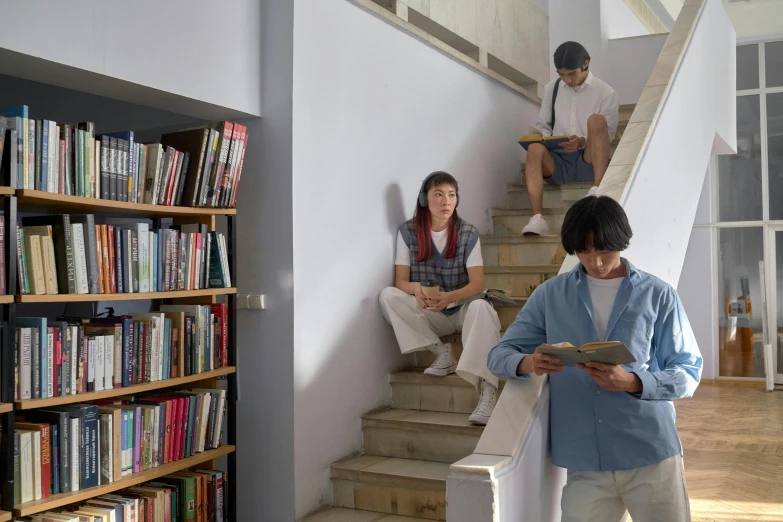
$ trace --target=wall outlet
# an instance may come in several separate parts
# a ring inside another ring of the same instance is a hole
[[[237,308],[240,309],[257,310],[266,309],[265,295],[261,294],[241,294],[237,294]]]

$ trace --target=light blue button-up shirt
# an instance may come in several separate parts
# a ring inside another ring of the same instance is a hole
[[[692,396],[701,377],[702,358],[680,299],[672,287],[659,279],[638,269],[623,258],[629,275],[621,282],[611,313],[607,330],[607,339],[621,341],[629,347],[638,362],[622,366],[640,377],[644,389],[640,395],[604,390],[582,369],[566,367],[562,372],[550,375],[550,432],[553,464],[567,469],[588,471],[633,469],[659,462],[683,451],[675,426],[675,411],[672,400]],[[580,263],[570,272],[553,278],[537,288],[498,344],[488,354],[488,369],[499,378],[529,378],[516,373],[520,361],[542,344],[568,342],[577,346],[598,340],[592,317],[592,305],[586,276]]]

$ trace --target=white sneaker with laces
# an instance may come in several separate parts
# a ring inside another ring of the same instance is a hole
[[[450,343],[444,344],[439,343],[429,350],[436,355],[436,359],[430,367],[424,370],[423,374],[443,377],[451,373],[454,373],[458,362],[454,357],[452,351],[452,347]]]
[[[597,186],[593,186],[588,190],[587,197],[592,196],[597,196],[597,192],[598,188]]]
[[[481,393],[478,404],[474,411],[469,417],[469,421],[474,424],[482,425],[486,425],[489,419],[497,401],[497,388],[485,380],[482,380],[480,385]]]
[[[549,231],[548,225],[545,220],[541,214],[536,214],[530,219],[528,224],[524,227],[522,233],[524,236],[539,235],[547,235]]]

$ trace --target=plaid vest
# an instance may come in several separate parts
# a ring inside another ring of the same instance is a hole
[[[458,232],[456,253],[453,258],[447,259],[440,254],[433,244],[431,248],[433,254],[428,262],[417,262],[419,251],[415,223],[412,219],[401,225],[400,231],[404,241],[410,252],[410,282],[434,281],[438,283],[442,292],[450,292],[467,286],[470,282],[466,266],[468,257],[479,239],[478,229],[460,218]]]

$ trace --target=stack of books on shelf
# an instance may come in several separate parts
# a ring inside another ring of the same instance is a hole
[[[19,504],[46,499],[54,495],[111,484],[129,475],[142,472],[222,446],[226,411],[225,389],[202,389],[172,392],[166,394],[129,397],[122,400],[70,405],[43,410],[32,410],[17,419],[14,435],[14,504]]]
[[[143,144],[136,142],[133,130],[97,135],[94,122],[60,123],[45,119],[31,119],[26,105],[0,108],[0,141],[6,142],[3,148],[3,169],[17,174],[10,176],[13,188],[32,189],[53,193],[135,203],[200,207],[235,207],[248,136],[246,126],[225,121],[203,127],[163,135],[159,143]]]
[[[163,305],[160,312],[138,313],[122,316],[51,322],[41,317],[17,318],[15,336],[15,400],[44,399],[125,387],[198,374],[227,366],[228,361],[227,324],[227,306],[224,302],[200,305]]]
[[[76,214],[22,217],[22,226],[17,228],[18,270],[19,290],[20,294],[94,294],[158,292],[212,288],[227,288],[231,286],[225,236],[217,232],[208,232],[206,225],[176,225],[169,228],[151,229],[147,223],[118,224],[96,224],[93,214]]]
[[[170,474],[138,486],[122,489],[111,494],[102,495],[90,500],[31,517],[15,519],[39,522],[224,522],[228,520],[224,502],[228,485],[228,478],[222,471],[197,469],[191,472],[182,472]]]

